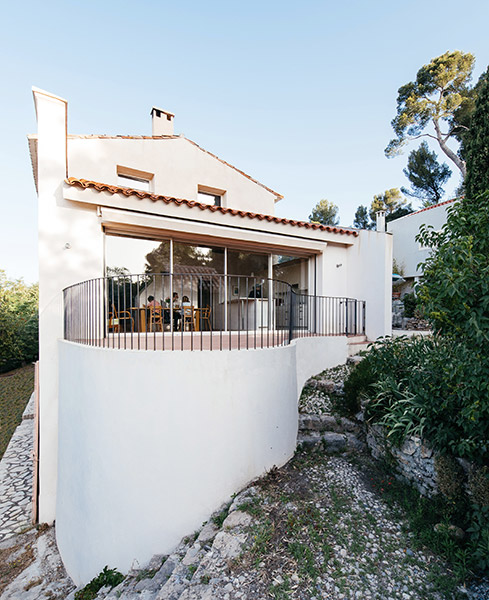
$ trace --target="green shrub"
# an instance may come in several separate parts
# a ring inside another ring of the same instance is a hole
[[[415,316],[415,312],[417,307],[417,300],[416,296],[414,292],[410,292],[405,294],[402,300],[404,305],[404,316],[408,318],[412,318]]]
[[[357,363],[352,369],[348,377],[344,383],[344,395],[341,399],[336,396],[333,400],[336,408],[339,412],[351,417],[358,413],[361,408],[361,401],[363,397],[368,397],[368,393],[371,387],[376,381],[375,375],[372,369],[369,361],[364,358],[361,362]]]
[[[435,231],[432,226],[421,226],[420,233],[416,239],[425,246],[431,248],[432,252],[423,265],[423,276],[417,290],[420,302],[423,304],[426,316],[437,333],[462,341],[466,345],[477,346],[482,352],[489,339],[489,191],[473,199],[467,199],[455,203],[447,212],[447,221],[441,231]]]
[[[440,492],[445,498],[455,501],[463,496],[465,479],[463,469],[456,459],[448,455],[437,455],[434,461],[436,472],[437,485]]]
[[[21,366],[26,363],[35,361],[38,357],[38,285],[27,285],[21,280],[8,280],[4,271],[0,270],[0,373],[8,371]]]
[[[114,569],[110,569],[106,565],[102,572],[88,583],[85,587],[75,593],[75,600],[92,600],[96,597],[99,590],[106,586],[113,588],[121,583],[124,579],[124,577],[121,573]]]
[[[479,464],[489,464],[489,352],[482,353],[472,346],[435,336],[431,338],[422,337],[385,339],[375,343],[361,363],[355,367],[345,384],[345,398],[347,389],[349,406],[358,405],[362,397],[369,398],[366,408],[366,417],[370,422],[387,424],[390,431],[395,430],[394,438],[400,443],[403,436],[422,431],[424,437],[429,440],[433,448],[443,454],[462,457]],[[404,398],[404,405],[397,403]]]

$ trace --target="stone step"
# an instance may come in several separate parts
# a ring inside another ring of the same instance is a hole
[[[361,341],[348,344],[348,357],[350,357],[356,355],[360,352],[367,350],[370,343],[369,341],[365,340],[366,341]],[[348,363],[348,358],[347,361]]]
[[[308,434],[302,434],[298,436],[298,444],[306,446],[320,446],[327,453],[334,453],[352,451],[362,451],[366,448],[366,444],[353,434],[349,433],[323,432],[324,433],[315,432],[311,432]]]
[[[325,432],[343,433],[347,432],[360,434],[361,430],[360,426],[355,422],[343,417],[338,417],[325,414],[321,415],[299,414],[299,432],[307,434],[316,432],[320,433]]]

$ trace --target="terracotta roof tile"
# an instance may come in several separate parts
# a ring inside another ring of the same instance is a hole
[[[358,230],[339,227],[334,227],[313,223],[291,220],[283,218],[230,208],[219,207],[185,199],[180,199],[120,186],[106,184],[88,180],[71,177],[65,180],[68,185],[81,188],[91,188],[101,192],[107,192],[113,194],[122,194],[127,197],[131,196],[135,196],[140,199],[149,199],[154,202],[161,201],[167,204],[185,205],[191,208],[196,207],[202,210],[209,210],[212,212],[219,212],[243,218],[265,220],[276,223],[302,227],[312,229],[354,236],[358,236]]]
[[[460,198],[455,198],[440,203],[429,206],[404,216],[410,216],[421,213],[425,211],[429,210],[445,205],[452,203],[459,199]]]

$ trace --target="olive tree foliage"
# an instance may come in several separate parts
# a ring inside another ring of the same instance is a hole
[[[422,226],[416,240],[425,246],[431,248],[431,254],[423,264],[423,275],[417,290],[426,315],[436,332],[484,349],[486,354],[489,338],[489,191],[474,198],[456,202],[447,212],[447,221],[441,231],[435,231],[432,226]]]
[[[423,206],[427,207],[438,203],[444,195],[443,186],[451,176],[452,172],[446,163],[441,164],[438,162],[436,152],[430,152],[427,142],[423,141],[418,149],[413,150],[409,155],[407,168],[402,171],[411,183],[411,189],[401,188],[402,192],[407,195],[421,200]]]
[[[466,141],[465,149],[467,164],[467,173],[465,184],[466,196],[471,199],[478,194],[489,190],[489,67],[479,81],[478,88],[478,92],[474,110],[470,122],[470,135]]]
[[[472,54],[453,50],[433,59],[419,70],[415,81],[405,84],[398,90],[397,105],[397,113],[391,124],[396,135],[384,151],[388,157],[396,156],[409,141],[425,136],[436,140],[443,152],[457,167],[464,178],[466,171],[465,160],[448,145],[449,139],[457,139],[457,131],[466,126],[453,123],[454,113],[462,108],[464,104],[472,102],[472,93],[468,86],[470,81],[475,60]],[[425,131],[430,124],[432,128],[431,132]]]
[[[4,372],[20,366],[24,363],[36,361],[38,357],[38,285],[27,285],[22,279],[16,280],[8,280],[5,271],[0,269],[0,372]]]
[[[326,199],[321,199],[316,205],[313,209],[311,214],[309,217],[309,221],[319,223],[325,225],[329,225],[333,226],[338,225],[339,221],[339,210],[337,206],[331,202]]]
[[[370,207],[370,218],[374,224],[376,220],[376,213],[379,211],[386,211],[386,222],[412,212],[412,208],[411,206],[398,188],[391,188],[380,194],[375,195]]]

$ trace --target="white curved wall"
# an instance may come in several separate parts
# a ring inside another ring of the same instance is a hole
[[[92,348],[63,341],[59,341],[59,461],[56,520],[58,545],[67,570],[77,584],[87,582],[107,565],[127,572],[135,558],[142,564],[154,554],[170,552],[184,536],[198,528],[206,518],[234,493],[275,465],[282,466],[294,453],[297,433],[297,400],[304,381],[311,375],[345,360],[347,352],[346,338],[303,338],[286,347],[248,351],[159,352]]]

